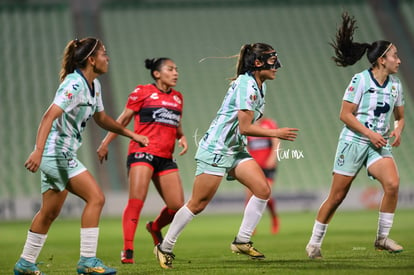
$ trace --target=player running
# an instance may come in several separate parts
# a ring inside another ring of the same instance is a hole
[[[155,220],[147,223],[146,228],[152,236],[155,246],[162,241],[161,229],[171,223],[176,211],[184,204],[184,195],[177,165],[173,157],[174,148],[177,140],[179,146],[183,148],[179,155],[185,154],[188,147],[186,138],[183,132],[181,122],[183,107],[183,97],[181,93],[173,89],[177,84],[178,76],[178,70],[176,64],[169,58],[145,59],[146,68],[150,70],[154,83],[145,85],[138,85],[129,96],[125,108],[117,120],[126,127],[134,118],[134,132],[149,137],[149,146],[143,147],[137,142],[131,141],[129,145],[127,163],[128,168],[129,198],[123,213],[122,220],[124,244],[121,253],[121,262],[125,264],[134,264],[134,238],[144,203],[147,195],[151,179],[166,205]],[[101,162],[108,157],[108,145],[117,135],[109,132],[98,149],[98,156]]]
[[[241,226],[238,233],[230,247],[233,252],[245,254],[253,259],[265,259],[264,255],[253,247],[251,240],[252,234],[264,211],[271,192],[270,187],[261,168],[246,150],[247,136],[261,136],[274,137],[293,141],[296,137],[298,128],[265,129],[252,123],[260,118],[264,111],[265,96],[267,91],[265,81],[275,79],[277,70],[281,66],[276,52],[270,45],[262,43],[245,44],[241,49],[237,66],[237,77],[231,84],[216,117],[211,124],[209,129],[200,142],[196,155],[197,169],[191,199],[176,214],[162,243],[154,247],[154,252],[161,267],[166,269],[171,268],[174,257],[173,250],[178,237],[185,227],[193,218],[197,214],[204,210],[215,194],[223,177],[227,172],[230,179],[236,179],[252,191],[252,196],[246,206]]]
[[[392,226],[398,199],[399,179],[397,167],[392,155],[391,147],[400,145],[402,132],[405,124],[404,115],[404,101],[402,87],[399,79],[391,74],[397,73],[401,61],[397,54],[397,48],[393,43],[381,40],[371,44],[353,42],[353,35],[356,21],[344,12],[342,18],[342,25],[338,31],[333,46],[336,56],[332,57],[339,67],[352,65],[360,59],[366,51],[371,67],[355,75],[346,89],[339,118],[345,123],[340,135],[334,163],[332,183],[330,193],[319,209],[314,225],[311,237],[306,249],[309,259],[322,258],[321,249],[322,242],[327,230],[328,224],[334,216],[335,212],[347,195],[352,183],[362,166],[366,166],[369,175],[381,182],[384,192],[379,211],[378,227],[374,247],[379,250],[384,250],[395,253],[403,251],[403,247],[392,240],[388,236]],[[394,115],[394,130],[390,129],[391,115]]]

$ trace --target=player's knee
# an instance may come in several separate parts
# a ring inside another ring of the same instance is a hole
[[[97,208],[101,208],[102,209],[105,203],[105,197],[103,193],[99,193],[91,197],[87,202],[88,204],[92,205]]]
[[[60,213],[60,209],[53,209],[55,210],[47,211],[43,211],[41,210],[39,214],[40,214],[40,217],[43,224],[48,224],[48,225],[52,224],[54,220],[58,217]]]
[[[383,183],[384,193],[388,195],[392,195],[394,196],[398,195],[399,187],[399,179],[391,179]]]
[[[271,195],[271,189],[269,185],[267,184],[261,184],[259,188],[255,188],[255,190],[251,190],[252,194],[258,198],[265,200],[269,199]]]

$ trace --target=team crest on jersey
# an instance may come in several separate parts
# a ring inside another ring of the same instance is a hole
[[[257,98],[258,97],[254,94],[251,94],[250,97],[249,97],[251,101],[255,101]]]
[[[182,102],[180,98],[176,95],[174,95],[173,98],[178,104],[182,104]]]
[[[353,92],[354,91],[354,87],[352,86],[351,85],[348,89],[349,92]]]
[[[392,85],[391,94],[393,97],[397,97],[398,93],[396,88],[397,87],[393,86]]]
[[[73,95],[70,91],[65,91],[64,95],[70,100],[71,98],[72,100]]]
[[[157,93],[152,93],[150,97],[151,98],[155,100],[160,98],[159,97]]]

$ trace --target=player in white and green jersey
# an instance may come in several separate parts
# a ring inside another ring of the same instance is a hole
[[[370,176],[378,180],[382,185],[384,192],[379,209],[379,215],[378,228],[374,246],[378,250],[384,250],[394,253],[402,252],[403,247],[388,237],[391,229],[398,200],[399,179],[397,166],[392,156],[391,147],[400,145],[401,137],[405,122],[404,117],[404,100],[400,81],[391,74],[397,73],[401,61],[398,56],[396,46],[388,41],[381,40],[370,43],[359,43],[353,42],[353,35],[356,21],[345,12],[342,16],[342,24],[338,30],[335,41],[331,44],[335,51],[334,61],[340,66],[349,66],[357,62],[366,52],[371,68],[355,75],[352,79],[345,92],[340,113],[340,118],[345,125],[340,135],[334,163],[332,183],[330,193],[319,209],[313,228],[311,237],[306,247],[309,258],[322,258],[321,247],[327,228],[337,209],[345,198],[353,181],[362,167],[365,166]],[[390,129],[391,115],[394,115],[394,129]]]
[[[174,257],[172,250],[180,233],[196,214],[200,213],[212,199],[223,177],[227,173],[233,178],[237,180],[250,189],[253,194],[246,206],[242,223],[238,233],[231,245],[232,252],[245,254],[253,259],[265,259],[264,255],[252,246],[251,236],[265,209],[271,191],[264,174],[257,162],[249,155],[246,149],[248,135],[256,136],[277,137],[282,139],[295,140],[297,128],[266,129],[253,124],[263,113],[266,90],[265,80],[274,80],[276,72],[280,65],[276,52],[271,46],[263,43],[245,44],[241,49],[237,69],[237,77],[232,83],[216,116],[206,134],[201,141],[196,154],[197,170],[191,199],[177,212],[162,243],[155,247],[154,251],[162,268],[172,268],[172,261]]]
[[[98,225],[104,202],[104,195],[97,182],[84,166],[76,157],[76,153],[82,142],[81,136],[87,121],[92,117],[99,126],[105,129],[131,138],[145,146],[149,143],[147,138],[137,134],[124,127],[106,114],[103,107],[101,96],[101,88],[99,82],[96,78],[100,75],[107,72],[109,59],[104,46],[102,42],[95,38],[85,38],[81,40],[76,39],[69,42],[64,51],[60,78],[61,84],[58,89],[54,100],[43,116],[38,129],[35,148],[26,161],[25,168],[32,172],[36,172],[40,167],[42,184],[42,201],[40,209],[32,221],[22,253],[14,268],[14,275],[33,274],[43,274],[36,266],[37,259],[46,240],[49,229],[59,213],[69,192],[81,198],[86,203],[81,219],[81,234],[80,259],[77,265],[77,274],[116,274],[116,270],[106,266],[96,256],[99,231]]]
[[[254,112],[254,122],[263,115],[265,102],[266,86],[265,82],[260,89],[254,77],[249,71],[244,74],[239,76],[231,85],[215,118],[212,122],[205,136],[200,142],[199,146],[211,153],[226,155],[233,155],[244,149],[247,143],[247,139],[246,135],[242,135],[239,130],[238,112],[234,110],[249,110]]]
[[[390,123],[394,108],[396,106],[400,106],[404,105],[404,100],[402,87],[399,79],[395,76],[389,75],[386,81],[381,86],[377,81],[372,74],[372,69],[368,69],[355,75],[352,79],[345,92],[343,100],[358,105],[354,115],[360,123],[373,131],[382,135],[385,139],[389,140],[390,128]],[[366,144],[370,143],[369,138],[345,125],[340,135],[341,140],[356,142],[360,144]]]
[[[100,112],[104,110],[101,93],[101,85],[97,78],[93,82],[93,89],[89,88],[87,81],[81,71],[77,68],[74,72],[66,76],[65,80],[61,83],[56,93],[53,103],[58,106],[65,112],[53,122],[51,130],[47,140],[43,154],[45,156],[61,156],[68,153],[75,155],[82,142],[82,133],[88,120],[92,117],[95,112]]]

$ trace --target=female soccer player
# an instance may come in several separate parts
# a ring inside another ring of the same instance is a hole
[[[117,274],[115,270],[104,265],[96,256],[99,231],[98,225],[105,198],[99,186],[94,178],[77,158],[76,153],[82,142],[81,135],[88,120],[92,117],[99,126],[107,130],[129,137],[144,146],[148,145],[148,139],[125,128],[105,113],[102,101],[101,83],[95,78],[107,72],[109,59],[102,41],[95,38],[85,38],[80,40],[73,40],[68,43],[64,52],[60,77],[61,83],[57,91],[53,102],[43,116],[38,129],[35,148],[25,163],[25,168],[34,173],[40,168],[41,172],[41,180],[42,202],[40,210],[34,217],[20,258],[14,268],[14,275],[29,274],[44,274],[36,267],[36,261],[46,239],[49,228],[58,215],[69,192],[79,197],[85,201],[85,207],[81,218],[80,243],[80,259],[77,266],[77,273],[82,274]]]
[[[270,137],[262,137],[248,136],[247,138],[248,142],[247,147],[248,151],[251,155],[256,161],[262,169],[264,173],[268,183],[271,188],[274,183],[274,180],[277,169],[277,148],[280,142],[279,139]],[[276,209],[276,202],[274,198],[270,197],[267,203],[267,208],[269,212],[271,219],[271,233],[276,235],[279,231],[279,221]],[[266,117],[262,117],[255,123],[260,127],[268,129],[278,129],[276,122],[270,118]],[[246,201],[248,201],[252,195],[251,191],[246,188]]]
[[[163,242],[155,247],[154,251],[161,267],[166,269],[171,268],[174,257],[172,251],[178,237],[186,225],[191,221],[194,216],[204,210],[215,194],[223,177],[227,173],[232,179],[236,179],[252,191],[253,195],[246,206],[242,223],[238,233],[231,245],[232,252],[245,254],[254,259],[264,259],[265,256],[254,248],[250,239],[255,228],[261,217],[270,196],[271,190],[262,170],[255,160],[249,155],[246,148],[247,136],[262,136],[275,137],[293,141],[297,135],[295,128],[266,129],[252,123],[264,113],[264,106],[266,90],[265,80],[273,80],[280,65],[276,52],[271,46],[263,43],[255,43],[242,46],[239,56],[236,79],[232,83],[216,116],[200,143],[195,157],[197,162],[196,178],[194,183],[192,196],[185,206],[178,211],[171,224]]]
[[[393,43],[381,40],[371,44],[353,42],[353,34],[356,27],[356,21],[345,12],[342,16],[342,25],[337,32],[336,39],[332,45],[337,55],[333,58],[337,65],[343,67],[355,64],[367,51],[367,57],[372,67],[355,75],[346,89],[340,113],[340,118],[345,124],[340,135],[333,170],[333,178],[330,193],[319,209],[314,225],[312,235],[306,249],[309,258],[322,258],[321,247],[329,223],[333,217],[335,212],[346,196],[355,177],[362,166],[366,166],[369,175],[378,180],[382,185],[384,192],[379,211],[378,229],[374,247],[379,250],[385,250],[396,253],[402,251],[403,247],[399,245],[388,237],[393,221],[398,199],[399,179],[397,167],[391,152],[391,146],[399,146],[404,125],[404,101],[402,88],[399,79],[391,74],[397,73],[401,62],[397,54],[397,48]],[[392,113],[395,119],[394,130],[390,130],[390,122]]]
[[[146,228],[151,234],[155,245],[162,242],[161,229],[171,223],[176,212],[184,203],[183,189],[176,162],[173,158],[174,147],[177,139],[179,146],[183,148],[179,155],[185,154],[188,147],[182,128],[181,121],[183,105],[183,98],[181,93],[173,89],[176,85],[178,78],[177,65],[169,58],[145,59],[146,68],[150,70],[155,83],[144,85],[138,85],[130,95],[123,111],[116,121],[125,126],[134,118],[134,131],[149,138],[150,144],[146,147],[141,147],[138,143],[131,141],[129,146],[127,162],[129,174],[129,199],[123,214],[122,220],[124,243],[120,261],[125,264],[130,264],[134,263],[133,253],[134,249],[134,237],[151,179],[166,205],[161,211],[158,217],[152,222],[147,223]],[[109,144],[117,135],[113,133],[108,133],[98,150],[98,156],[101,162],[107,158]]]

